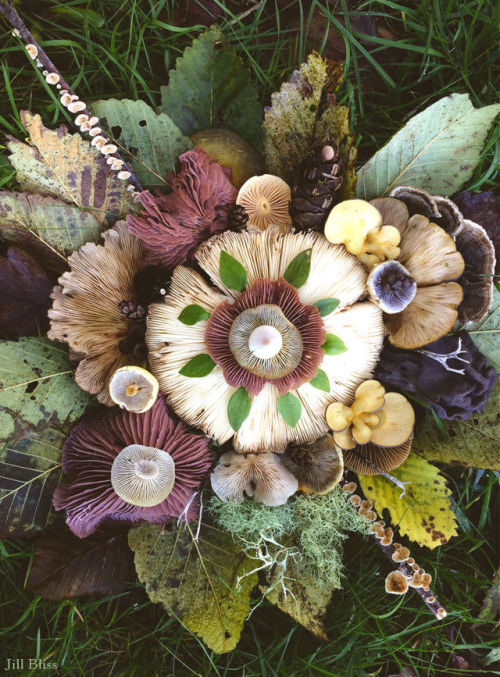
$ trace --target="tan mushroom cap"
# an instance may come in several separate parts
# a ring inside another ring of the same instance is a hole
[[[156,378],[148,370],[135,366],[125,366],[115,371],[109,383],[109,393],[112,400],[122,408],[135,413],[143,413],[149,410],[153,405],[157,397],[159,389],[159,384]]]
[[[291,190],[287,183],[277,176],[266,174],[251,177],[241,186],[235,203],[241,205],[248,215],[247,229],[261,231],[272,225],[278,225],[282,231],[287,229],[291,223],[291,218],[289,214],[289,205],[291,198]]]
[[[143,507],[154,507],[166,499],[174,486],[175,478],[175,464],[170,454],[160,449],[134,444],[126,447],[116,456],[111,469],[111,482],[114,490],[121,499],[132,505]]]
[[[340,481],[343,475],[344,467],[342,453],[336,449],[332,436],[328,434],[308,445],[304,445],[289,449],[280,457],[282,464],[298,479],[298,490],[308,494],[325,494],[332,490]]]
[[[418,288],[414,299],[404,310],[397,314],[384,316],[390,342],[397,347],[408,349],[413,349],[423,346],[440,338],[451,330],[458,316],[457,307],[463,299],[463,290],[455,281],[427,287]]]
[[[386,393],[384,405],[378,413],[380,420],[380,424],[371,430],[371,442],[377,446],[388,447],[397,447],[403,444],[411,437],[415,421],[415,416],[413,408],[406,398],[402,394],[390,392]]]
[[[496,260],[494,245],[483,227],[475,222],[465,219],[463,223],[463,227],[456,238],[457,246],[463,254],[466,265],[465,273],[459,282],[463,284],[464,298],[458,309],[458,318],[460,322],[467,323],[479,322],[486,316],[493,300],[493,288]]]
[[[404,444],[396,447],[381,447],[370,443],[356,446],[354,454],[352,450],[354,445],[349,449],[343,449],[344,465],[358,474],[370,476],[376,475],[380,472],[371,466],[367,461],[375,464],[381,471],[388,472],[398,467],[407,459],[411,450],[412,442],[411,436]]]
[[[381,213],[382,219],[382,224],[386,225],[390,225],[398,229],[401,236],[405,230],[410,215],[405,203],[398,199],[389,197],[387,198],[377,198],[370,201],[371,204]]]
[[[382,219],[380,212],[369,202],[359,199],[353,199],[341,202],[334,206],[327,218],[324,231],[326,239],[333,244],[344,244],[347,250],[357,256],[364,252],[363,247],[367,234],[381,225]]]
[[[387,593],[400,595],[406,593],[408,589],[408,582],[406,578],[402,572],[398,570],[394,570],[388,574],[385,580],[385,589]]]

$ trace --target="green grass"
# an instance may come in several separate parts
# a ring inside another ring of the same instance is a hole
[[[214,656],[158,606],[151,605],[138,585],[120,596],[58,603],[43,601],[23,588],[33,546],[13,540],[0,543],[1,588],[0,613],[0,658],[24,656],[59,662],[61,675],[298,675],[385,675],[398,672],[398,666],[412,667],[418,675],[492,674],[492,667],[484,666],[484,656],[498,643],[493,623],[477,621],[480,605],[498,564],[498,474],[445,468],[456,502],[461,535],[435,552],[413,548],[417,561],[433,574],[436,591],[451,613],[442,623],[436,622],[413,591],[401,599],[386,595],[383,584],[388,567],[372,540],[355,537],[347,543],[345,589],[337,594],[329,618],[331,642],[323,645],[268,604],[258,608],[247,623],[239,648],[227,656]],[[360,161],[366,160],[411,115],[451,91],[468,92],[476,107],[496,101],[498,77],[494,48],[497,41],[498,4],[492,0],[361,1],[347,18],[347,1],[338,1],[335,13],[329,3],[267,0],[242,23],[236,17],[252,4],[236,0],[216,0],[222,11],[221,23],[258,81],[264,103],[312,48],[327,51],[332,39],[345,50],[346,77],[340,95],[351,107],[360,146]],[[179,27],[169,0],[34,0],[19,7],[23,18],[82,99],[89,101],[104,97],[141,98],[157,106],[160,86],[166,82],[167,71],[198,31],[200,26]],[[41,114],[48,127],[67,121],[67,115],[2,22],[0,63],[4,94],[0,99],[0,131],[23,137],[18,111],[28,108]],[[471,184],[474,189],[489,190],[496,186],[498,170],[498,131],[491,134]],[[0,186],[13,188],[16,184],[3,147],[0,156]],[[374,17],[383,36],[356,33],[356,26],[367,32]],[[458,670],[452,660],[455,652],[469,661],[468,670]],[[296,28],[287,13],[293,10],[302,22]]]

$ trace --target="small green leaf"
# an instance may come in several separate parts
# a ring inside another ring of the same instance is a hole
[[[313,304],[318,308],[318,309],[322,318],[330,314],[339,306],[340,300],[335,298],[326,298],[318,301]]]
[[[247,274],[241,263],[224,251],[220,252],[219,268],[221,279],[224,285],[230,289],[237,291],[244,291],[247,284]]]
[[[309,383],[314,387],[318,389],[322,390],[326,392],[330,392],[330,388],[331,388],[329,379],[327,375],[323,370],[319,369],[316,375]]]
[[[348,350],[345,344],[342,339],[335,335],[331,334],[326,334],[326,339],[322,347],[322,348],[327,355],[338,355]]]
[[[286,270],[283,277],[290,284],[299,289],[307,280],[310,272],[312,248],[310,248],[301,252],[291,261]]]
[[[205,354],[198,354],[186,363],[186,365],[178,372],[184,376],[194,378],[206,376],[212,371],[215,366],[215,363],[209,355]]]
[[[178,317],[179,320],[186,325],[190,326],[195,324],[210,317],[210,313],[200,306],[196,304],[192,304],[185,307],[181,312]]]
[[[278,411],[287,424],[292,428],[296,426],[300,418],[302,409],[301,404],[298,398],[290,393],[288,393],[279,397],[277,404]]]
[[[250,413],[251,403],[249,395],[244,387],[240,387],[235,392],[230,399],[228,405],[228,416],[231,427],[237,432]]]

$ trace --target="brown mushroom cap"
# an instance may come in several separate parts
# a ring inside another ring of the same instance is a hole
[[[400,466],[407,458],[410,452],[412,443],[412,437],[402,445],[395,447],[381,447],[370,443],[363,445],[359,445],[354,449],[354,445],[349,449],[343,449],[344,465],[358,474],[374,476],[379,472],[366,462],[363,457],[385,472],[388,472]],[[336,437],[335,442],[338,444]],[[353,449],[357,453],[353,453]]]
[[[440,213],[436,203],[432,196],[424,190],[410,186],[399,186],[391,191],[390,196],[399,200],[403,201],[408,208],[411,214],[422,214],[433,220],[440,217]]]
[[[324,494],[332,490],[339,482],[343,474],[344,467],[341,453],[336,449],[332,436],[327,434],[311,444],[289,447],[280,459],[283,464],[298,480],[298,489],[305,493]]]
[[[289,205],[291,198],[291,190],[287,183],[277,176],[266,174],[259,176],[253,176],[246,181],[240,189],[235,203],[244,208],[248,215],[247,229],[261,231],[272,225],[279,225],[283,231],[291,224],[291,218],[289,214]]]
[[[408,589],[408,582],[406,578],[402,572],[398,570],[394,570],[388,574],[385,580],[385,589],[387,593],[400,595],[406,593]]]
[[[382,214],[382,225],[390,225],[398,229],[401,236],[405,230],[410,215],[405,203],[398,199],[389,197],[387,198],[377,198],[369,202]]]
[[[392,555],[392,560],[397,563],[404,562],[408,560],[410,556],[410,550],[400,544],[394,543],[393,546],[395,551]]]

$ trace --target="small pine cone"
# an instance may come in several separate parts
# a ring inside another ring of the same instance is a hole
[[[245,227],[248,221],[248,215],[245,210],[241,205],[236,204],[230,214],[229,223],[229,229],[236,232],[241,232]]]
[[[292,188],[292,198],[290,206],[290,213],[293,224],[299,230],[311,229],[319,231],[323,229],[328,213],[335,203],[336,194],[342,183],[341,171],[342,167],[342,162],[338,152],[330,145],[326,145],[311,154],[300,166],[298,176]]]

